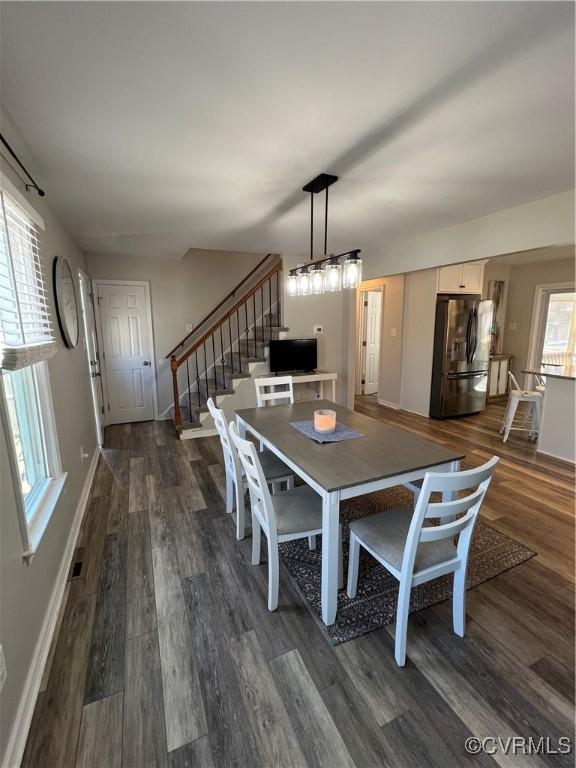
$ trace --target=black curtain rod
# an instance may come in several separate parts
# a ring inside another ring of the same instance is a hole
[[[45,191],[39,186],[20,160],[13,149],[1,133],[0,134],[0,139],[12,157],[25,174],[31,183],[25,183],[26,190],[35,189],[40,197],[45,197]]]

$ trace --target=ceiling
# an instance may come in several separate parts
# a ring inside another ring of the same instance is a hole
[[[85,250],[179,258],[190,248],[267,252],[305,251],[308,247],[309,202],[300,187],[321,171],[342,176],[330,192],[329,251],[383,248],[387,242],[450,225],[571,188],[574,178],[574,5],[562,2],[320,2],[216,3],[169,2],[18,2],[2,4],[2,93],[4,108],[32,152],[49,201]],[[317,198],[317,251],[322,247],[322,200]]]

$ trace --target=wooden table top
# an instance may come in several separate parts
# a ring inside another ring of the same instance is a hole
[[[246,424],[267,440],[326,491],[330,492],[462,459],[464,455],[447,449],[402,430],[356,412],[327,400],[300,401],[291,405],[244,409],[235,412]],[[311,419],[316,409],[331,409],[337,412],[337,421],[361,433],[364,437],[339,442],[319,444],[307,437],[291,426],[290,422]]]

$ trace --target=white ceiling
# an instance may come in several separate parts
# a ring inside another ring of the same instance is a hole
[[[439,228],[571,188],[574,180],[574,5],[562,2],[171,3],[165,2],[2,3],[2,93],[4,106],[35,157],[48,198],[79,242],[88,250],[179,257],[190,247],[251,251],[305,251],[308,247],[309,203],[300,187],[323,170],[343,177],[331,190],[329,250],[381,248],[389,240]],[[317,197],[317,249],[321,249],[321,198]]]

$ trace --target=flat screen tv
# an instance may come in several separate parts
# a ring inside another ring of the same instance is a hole
[[[269,356],[270,370],[272,373],[289,372],[310,372],[315,370],[317,366],[317,339],[312,338],[310,339],[297,339],[275,340],[270,340],[270,358]]]

